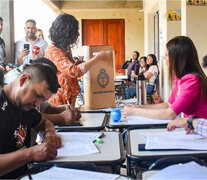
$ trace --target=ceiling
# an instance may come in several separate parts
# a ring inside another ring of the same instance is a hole
[[[44,2],[51,8],[55,11],[73,10],[88,9],[114,9],[126,8],[130,9],[131,8],[143,9],[143,1],[141,0],[115,0],[117,1],[111,0],[58,0],[41,0]]]

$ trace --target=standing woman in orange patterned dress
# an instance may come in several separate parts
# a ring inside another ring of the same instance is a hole
[[[58,105],[70,103],[73,107],[75,104],[76,98],[80,91],[80,88],[78,82],[78,78],[82,76],[93,66],[97,63],[102,60],[109,60],[110,56],[111,56],[111,52],[102,51],[97,55],[85,62],[75,66],[71,50],[71,48],[75,46],[79,35],[79,24],[77,20],[74,16],[65,13],[59,15],[52,24],[52,25],[49,31],[50,35],[50,38],[52,42],[48,48],[45,53],[45,57],[51,60],[56,65],[58,70],[57,74],[59,83],[62,87],[58,89],[58,92],[52,96],[49,100],[50,103]]]

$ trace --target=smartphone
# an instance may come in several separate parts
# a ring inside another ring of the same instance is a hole
[[[24,49],[30,50],[29,49],[30,45],[28,44],[24,44]]]

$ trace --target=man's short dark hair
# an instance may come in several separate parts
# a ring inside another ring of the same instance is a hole
[[[24,74],[26,73],[30,75],[31,81],[39,83],[45,80],[46,81],[48,85],[48,89],[53,93],[56,93],[58,89],[59,88],[60,88],[56,74],[52,68],[48,65],[47,64],[43,64],[37,63],[38,64],[33,64],[24,69],[22,73],[20,74]]]
[[[25,24],[29,22],[34,23],[36,26],[36,21],[32,19],[28,19],[25,23]]]
[[[46,64],[50,66],[54,71],[57,75],[57,68],[55,64],[50,60],[46,58],[42,57],[43,58],[39,58],[34,60],[30,60],[31,65],[32,64],[37,64],[38,63],[42,64]]]
[[[0,21],[3,21],[3,19],[4,18],[0,17]]]

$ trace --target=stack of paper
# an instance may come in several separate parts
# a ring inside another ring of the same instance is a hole
[[[165,120],[155,119],[149,118],[138,116],[128,116],[127,115],[126,120],[128,123],[129,124],[138,124],[142,125],[147,124],[166,124],[171,121],[169,120]]]
[[[153,175],[146,180],[170,180],[168,179],[176,180],[180,179],[191,180],[196,180],[207,179],[207,167],[202,166],[194,162],[188,162],[190,163],[183,164],[173,165],[166,168],[165,168],[154,175]]]
[[[54,167],[52,168],[50,168],[50,169],[32,176],[33,179],[59,179],[76,180],[99,180],[97,179],[106,180],[114,180],[118,178],[119,176],[120,175],[111,174],[96,172],[80,170],[71,169]]]
[[[186,134],[185,130],[181,131],[165,132],[158,133],[156,132],[148,133],[140,133],[147,138],[145,149],[179,149],[198,150],[207,150],[207,138],[204,138],[204,137],[197,134]]]
[[[91,154],[99,152],[97,148],[94,144],[93,141],[100,137],[102,133],[98,132],[99,133],[90,133],[84,132],[80,133],[72,132],[67,132],[65,133],[59,133],[57,134],[61,136],[62,143],[62,147],[58,149],[58,157],[64,157],[75,156]]]

